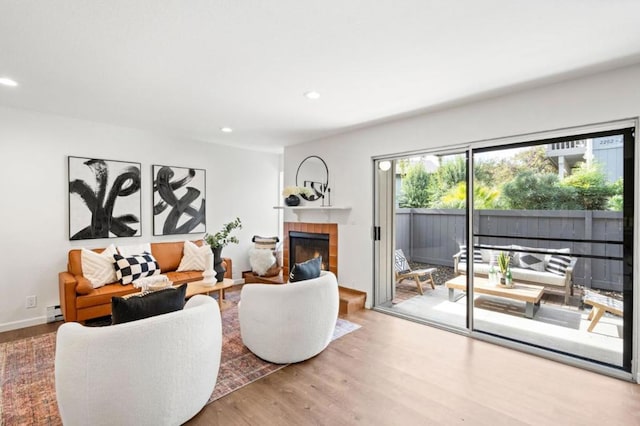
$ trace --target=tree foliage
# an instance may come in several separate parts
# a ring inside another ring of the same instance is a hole
[[[596,163],[589,165],[582,163],[573,169],[570,175],[561,180],[553,173],[539,173],[531,171],[525,171],[517,175],[513,181],[505,184],[502,192],[510,209],[573,210],[603,210],[607,208],[610,196],[614,195],[614,188],[607,183],[605,175],[600,166]]]
[[[618,211],[622,211],[624,206],[624,202],[623,193],[624,187],[623,180],[624,179],[620,178],[610,186],[611,187],[613,194],[609,199],[607,206],[608,210]]]
[[[563,179],[561,183],[562,187],[569,187],[574,188],[576,195],[576,200],[583,210],[605,210],[610,196],[614,195],[614,189],[607,182],[606,177],[601,167],[598,163],[594,162],[590,166],[585,163],[581,163],[573,169],[571,174]]]
[[[505,157],[486,155],[479,156],[474,164],[474,209],[573,210],[623,210],[623,179],[609,185],[601,166],[595,162],[589,165],[581,163],[573,169],[571,174],[563,179],[558,179],[557,168],[546,155],[544,146],[540,145],[522,151],[510,157]],[[399,161],[399,170],[403,173],[401,207],[454,208],[465,208],[467,203],[466,190],[467,166],[464,156],[456,155],[442,158],[441,164],[435,172],[429,173],[422,162]]]
[[[439,200],[459,184],[466,181],[466,160],[461,156],[456,156],[454,157],[442,162],[441,166],[433,174],[430,184],[430,191],[432,200],[435,202]]]
[[[449,189],[441,198],[434,202],[434,208],[461,209],[466,208],[467,200],[467,191],[466,182],[459,182],[457,185]],[[500,199],[500,191],[495,188],[489,187],[477,182],[474,186],[474,209],[499,209],[502,207]]]
[[[413,208],[428,207],[431,199],[429,187],[430,175],[426,170],[423,162],[415,162],[405,166],[406,173],[403,178],[401,187],[402,191],[400,202],[400,207],[411,207]]]
[[[578,205],[575,201],[575,192],[572,188],[561,186],[557,175],[550,173],[536,173],[532,171],[524,171],[516,176],[512,181],[505,184],[502,189],[502,195],[504,196],[506,206],[511,209],[534,210],[577,209]]]

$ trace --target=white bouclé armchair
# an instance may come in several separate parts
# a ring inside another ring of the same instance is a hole
[[[62,422],[66,425],[180,425],[198,413],[207,402],[216,384],[220,362],[222,337],[220,312],[216,301],[211,297],[196,295],[187,302],[183,310],[116,325],[103,327],[87,327],[75,322],[66,323],[58,328],[55,364],[55,381],[58,404]]]
[[[239,318],[243,343],[257,356],[267,361],[280,364],[300,362],[317,355],[328,346],[332,338],[338,316],[339,302],[338,284],[334,273],[322,271],[320,277],[312,279],[279,285],[257,284],[248,284],[243,287],[239,307]]]

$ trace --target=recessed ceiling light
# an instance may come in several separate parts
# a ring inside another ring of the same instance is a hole
[[[19,84],[15,81],[9,78],[5,77],[0,77],[0,84],[11,87],[15,87]]]
[[[314,100],[318,99],[320,96],[320,94],[318,92],[314,91],[309,91],[304,94],[304,95],[307,99]]]
[[[220,131],[224,133],[229,133],[233,132],[233,129],[229,127],[222,127],[221,126]]]

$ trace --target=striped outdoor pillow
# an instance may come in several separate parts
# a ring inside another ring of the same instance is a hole
[[[571,262],[571,257],[565,254],[556,253],[556,254],[551,255],[545,269],[548,272],[563,276],[566,275],[566,271]]]
[[[467,259],[467,246],[461,246],[460,248],[461,252],[460,259],[459,257],[459,262],[463,262],[466,263]],[[482,258],[482,254],[480,249],[474,249],[474,263],[482,263],[483,259]]]

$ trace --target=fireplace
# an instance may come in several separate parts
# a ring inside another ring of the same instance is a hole
[[[284,222],[284,229],[283,270],[284,277],[288,277],[291,264],[300,263],[318,256],[322,256],[322,269],[330,271],[337,275],[337,224],[325,224],[294,222]]]
[[[290,231],[289,236],[290,245],[289,246],[289,265],[303,262],[310,259],[320,257],[322,258],[321,269],[328,270],[329,262],[329,234],[321,233],[314,233]]]

